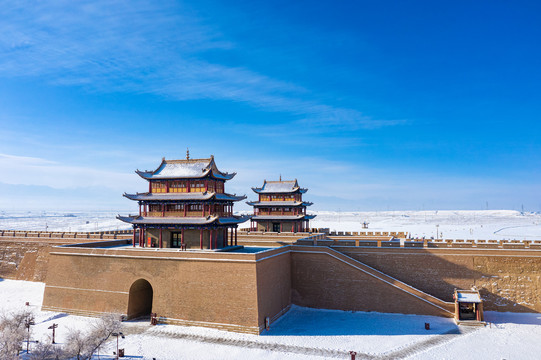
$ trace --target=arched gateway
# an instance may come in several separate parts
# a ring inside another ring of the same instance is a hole
[[[131,286],[129,292],[129,298],[127,316],[128,314],[128,319],[132,319],[137,318],[143,316],[149,316],[152,310],[153,290],[151,284],[147,280],[139,279],[134,282]]]

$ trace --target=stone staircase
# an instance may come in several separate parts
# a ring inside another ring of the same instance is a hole
[[[453,302],[447,302],[422,291],[365,264],[343,253],[329,247],[323,246],[293,246],[293,251],[298,250],[308,250],[313,253],[323,253],[332,257],[366,274],[386,284],[402,291],[430,305],[435,308],[438,313],[442,316],[449,317],[454,317],[454,312],[455,306]]]

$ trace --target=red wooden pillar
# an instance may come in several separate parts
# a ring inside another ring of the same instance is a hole
[[[225,227],[224,234],[224,246],[229,246],[229,231],[228,227]]]
[[[209,231],[209,249],[213,250],[211,249],[214,249],[212,247],[213,235],[213,231],[211,228]]]
[[[200,248],[202,251],[203,247],[203,229],[200,229]]]
[[[269,232],[269,224],[267,221],[266,228],[266,232]]]
[[[291,232],[294,232],[294,223],[292,223]]]
[[[162,217],[165,217],[165,204],[162,204]]]
[[[187,204],[183,204],[183,207],[184,215],[182,216],[186,217],[187,207],[188,205]]]
[[[141,204],[139,204],[139,216],[141,216]]]
[[[159,248],[163,248],[162,233],[162,229],[160,226],[159,239]]]
[[[134,226],[133,231],[133,237],[132,244],[133,242],[133,247],[135,247],[136,230],[136,229]]]
[[[165,181],[166,187],[166,193],[170,192],[169,191],[169,181]]]
[[[185,241],[184,238],[184,229],[181,229],[181,247],[183,247]]]
[[[152,189],[151,188],[151,181],[149,181],[149,189],[148,191],[150,194]]]
[[[234,230],[235,228],[235,246],[237,246],[237,229],[235,226]]]

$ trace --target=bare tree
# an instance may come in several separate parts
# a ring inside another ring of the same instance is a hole
[[[111,336],[112,334],[121,330],[122,324],[120,320],[120,315],[114,314],[106,314],[93,323],[91,332],[83,333],[79,330],[70,330],[66,340],[66,351],[69,356],[76,357],[77,360],[89,360],[98,350]]]
[[[70,329],[67,336],[66,341],[66,345],[65,350],[66,354],[70,357],[75,357],[79,360],[88,359],[91,357],[90,350],[91,346],[90,342],[90,338],[87,334],[83,334],[80,330],[76,329]]]
[[[30,334],[27,330],[26,324],[32,323],[34,319],[34,315],[32,311],[28,309],[25,309],[17,312],[5,314],[0,314],[0,359],[12,359],[16,358],[21,348],[21,345],[25,339]]]

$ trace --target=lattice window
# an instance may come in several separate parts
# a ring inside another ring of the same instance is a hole
[[[184,181],[171,181],[169,187],[169,192],[187,192],[187,183]]]
[[[204,192],[205,190],[205,186],[204,181],[192,181],[190,184],[190,192]]]
[[[164,181],[152,181],[151,184],[151,192],[154,193],[161,193],[166,192],[166,185]]]
[[[201,204],[191,204],[193,205],[189,205],[189,211],[202,211],[203,209],[203,205]]]
[[[224,193],[224,183],[221,181],[216,181],[216,192],[219,193]]]

